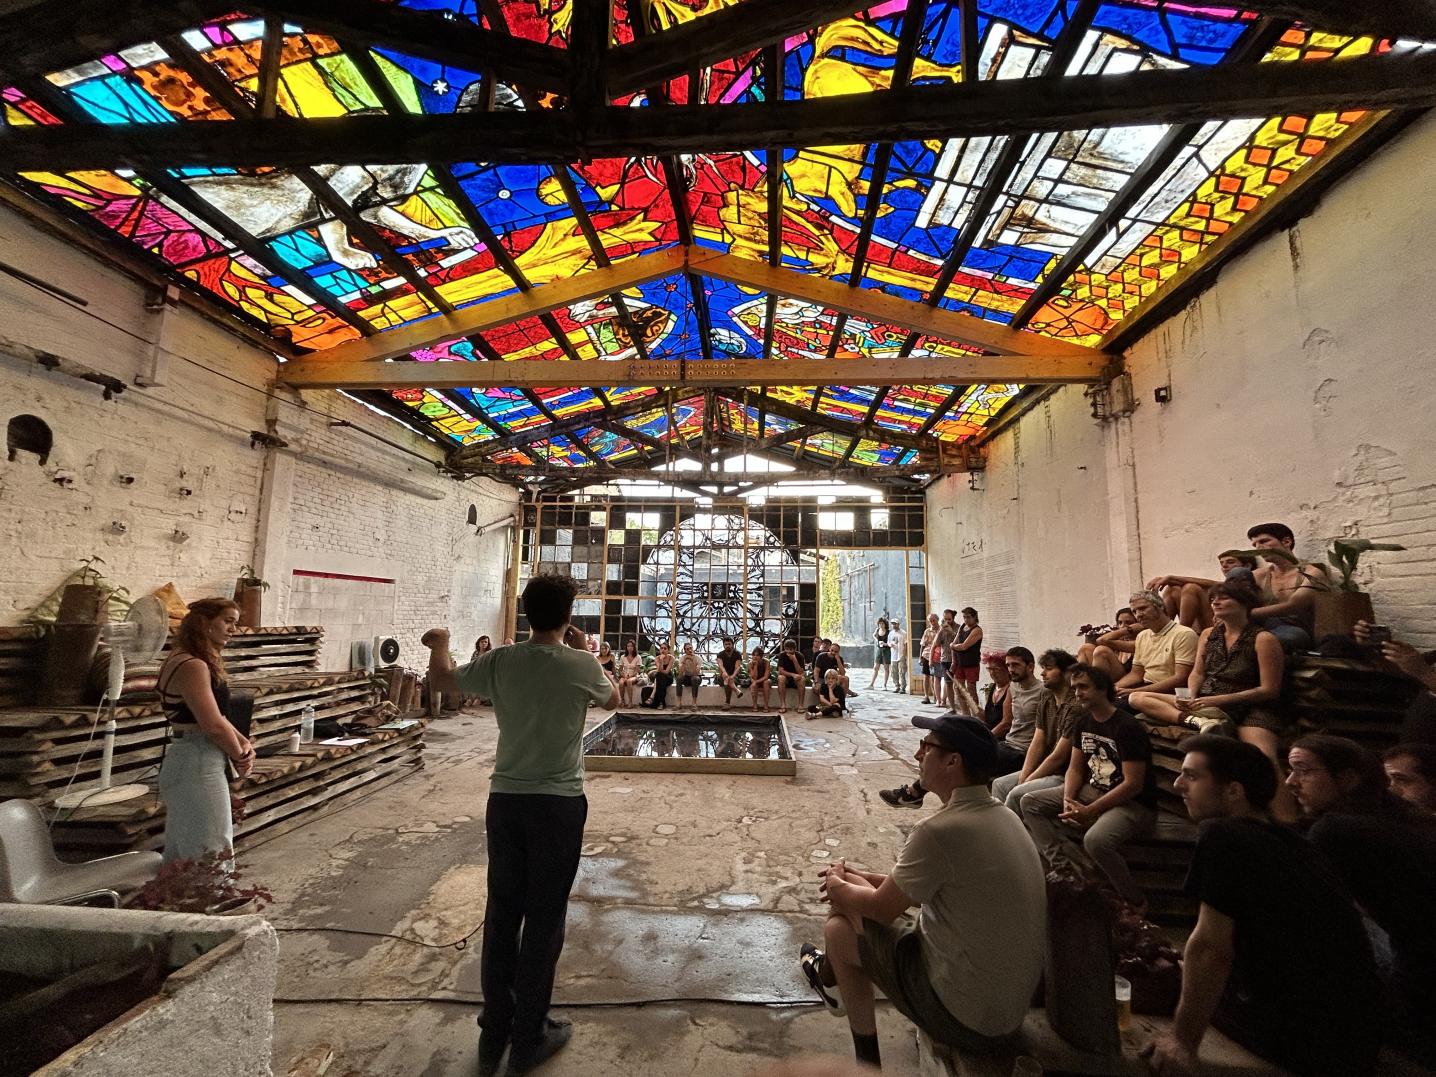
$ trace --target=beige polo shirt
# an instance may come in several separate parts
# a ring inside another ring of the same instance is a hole
[[[1046,926],[1046,890],[1044,872],[1036,848],[1017,815],[995,800],[985,786],[956,789],[946,805],[917,824],[908,838],[890,877],[910,900],[921,904],[917,926],[923,957],[935,991],[952,1016],[972,1030],[992,1037],[1011,1033],[1022,1023],[1042,971]]]
[[[1136,636],[1133,663],[1143,668],[1146,683],[1155,683],[1174,676],[1177,664],[1195,665],[1198,645],[1198,635],[1191,629],[1172,619],[1160,633],[1145,628]]]

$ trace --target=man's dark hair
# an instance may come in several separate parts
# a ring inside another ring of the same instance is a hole
[[[1262,592],[1249,574],[1240,570],[1233,570],[1234,574],[1211,587],[1209,591],[1209,599],[1219,595],[1224,595],[1241,604],[1249,611],[1263,605]]]
[[[1104,693],[1109,702],[1115,702],[1116,697],[1113,679],[1105,671],[1097,667],[1082,663],[1076,663],[1067,670],[1069,682],[1078,675],[1085,675],[1097,690]]]
[[[1295,534],[1286,524],[1274,522],[1255,525],[1247,530],[1247,539],[1253,540],[1260,535],[1267,535],[1275,538],[1280,542],[1286,541],[1294,544]]]
[[[1256,810],[1266,810],[1274,798],[1278,789],[1278,778],[1272,761],[1256,746],[1230,737],[1202,734],[1185,739],[1179,746],[1184,753],[1201,753],[1216,782],[1223,784],[1234,782],[1242,786],[1248,803]]]
[[[783,649],[790,649],[797,650],[797,645],[796,641],[790,638],[783,641]]]
[[[1218,560],[1229,558],[1237,560],[1245,567],[1250,569],[1254,569],[1258,567],[1258,558],[1248,554],[1242,550],[1233,549],[1223,551],[1218,554]]]
[[[1114,620],[1120,620],[1121,616],[1124,614],[1131,616],[1135,619],[1135,615],[1130,607],[1124,607],[1119,609],[1114,616]]]
[[[1077,659],[1070,653],[1060,649],[1050,649],[1042,653],[1038,660],[1038,665],[1044,667],[1055,668],[1064,673],[1077,664]]]
[[[522,602],[525,615],[531,628],[538,631],[551,631],[560,627],[569,620],[575,598],[578,592],[577,584],[569,577],[556,574],[545,574],[532,577],[522,593]]]
[[[975,608],[968,606],[970,607],[964,607],[960,612],[965,615],[970,615],[975,620],[979,620],[978,612]]]
[[[1030,666],[1034,664],[1034,655],[1028,648],[1019,645],[1009,648],[1006,652],[1006,657],[1014,657],[1020,659]]]
[[[725,644],[729,644],[735,642],[734,638],[730,636],[725,636],[721,638],[721,642]]]
[[[1428,782],[1436,784],[1436,744],[1422,743],[1401,743],[1383,753],[1383,760],[1390,761],[1402,758],[1411,758],[1416,764],[1415,771]]]
[[[1376,754],[1349,738],[1325,734],[1311,734],[1299,738],[1292,743],[1291,750],[1299,749],[1313,754],[1333,777],[1354,773],[1358,782],[1345,799],[1346,805],[1357,808],[1380,800],[1386,785],[1384,771]]]

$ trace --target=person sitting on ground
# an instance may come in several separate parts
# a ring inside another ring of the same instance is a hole
[[[1069,858],[1073,841],[1080,839],[1082,849],[1112,885],[1119,897],[1140,913],[1145,913],[1146,902],[1122,855],[1125,844],[1152,834],[1156,823],[1156,793],[1151,764],[1152,751],[1147,732],[1138,720],[1116,708],[1114,687],[1106,674],[1090,666],[1072,665],[1068,675],[1072,691],[1087,713],[1080,717],[1058,746],[1071,752],[1062,788],[1042,789],[1024,796],[1020,803],[1023,820],[1042,854],[1053,864]]]
[[[643,663],[638,651],[636,640],[631,638],[624,643],[624,652],[618,660],[618,686],[620,706],[627,708],[635,705],[638,685],[643,673]]]
[[[830,642],[828,652],[834,663],[842,687],[847,696],[858,696],[857,692],[851,688],[850,677],[846,663],[841,653],[841,646],[835,642]]]
[[[991,730],[999,740],[998,773],[1005,774],[1019,770],[1025,761],[1036,727],[1038,708],[1045,690],[1042,683],[1035,674],[1036,663],[1031,651],[1027,647],[1017,646],[1006,651],[1005,659],[1010,681],[1004,700],[1003,719]]]
[[[1222,581],[1188,576],[1164,575],[1147,582],[1146,589],[1162,596],[1168,615],[1199,632],[1211,626],[1212,618],[1209,601],[1209,589]],[[1222,580],[1240,567],[1256,573],[1259,567],[1258,559],[1245,551],[1227,550],[1219,554],[1217,560]]]
[[[1084,643],[1077,652],[1077,661],[1083,664],[1096,666],[1108,674],[1115,683],[1130,672],[1135,646],[1135,639],[1141,628],[1130,608],[1124,607],[1116,612],[1114,619],[1115,628],[1098,636],[1095,642]]]
[[[1436,1013],[1436,931],[1432,930],[1430,911],[1436,904],[1436,819],[1388,791],[1378,757],[1351,739],[1316,733],[1296,739],[1289,750],[1289,783],[1309,824],[1306,837],[1327,857],[1363,911],[1388,935],[1393,960],[1390,975],[1393,1042],[1428,1066],[1436,1063],[1436,1030],[1430,1018]]]
[[[1436,814],[1436,744],[1402,743],[1386,751],[1382,757],[1389,791],[1428,814]]]
[[[770,664],[761,645],[754,647],[748,667],[748,671],[754,710],[767,710],[769,706],[769,690]]]
[[[879,668],[883,672],[884,690],[888,685],[891,665],[890,626],[887,618],[879,618],[877,625],[872,636],[875,646],[874,664],[869,689],[875,688]]]
[[[1086,712],[1072,693],[1066,675],[1076,663],[1075,657],[1063,650],[1050,650],[1039,656],[1038,665],[1044,690],[1039,699],[1034,735],[1021,768],[994,780],[992,790],[994,797],[1020,816],[1022,797],[1038,789],[1061,787],[1070,757],[1070,734],[1073,724]]]
[[[1364,646],[1377,648],[1381,657],[1403,674],[1416,682],[1421,688],[1408,707],[1404,717],[1401,738],[1402,742],[1436,744],[1436,651],[1422,653],[1409,643],[1393,638],[1373,645],[1371,634],[1372,625],[1362,620],[1357,622],[1352,633],[1358,643]]]
[[[1272,821],[1268,812],[1278,781],[1265,755],[1252,745],[1216,735],[1200,735],[1184,740],[1182,770],[1173,784],[1200,830],[1184,889],[1200,903],[1197,922],[1184,948],[1181,997],[1170,1029],[1142,1049],[1150,1070],[1161,1077],[1187,1077],[1202,1072],[1197,1050],[1210,1024],[1264,1058],[1301,1077],[1357,1077],[1372,1071],[1380,1042],[1381,1004],[1370,942],[1350,898],[1328,863],[1293,831]]]
[[[679,658],[677,689],[677,705],[681,707],[683,688],[689,688],[691,693],[691,710],[697,710],[699,693],[699,689],[702,683],[702,673],[701,664],[692,642],[684,643],[683,655]]]
[[[1159,598],[1148,590],[1130,595],[1129,605],[1141,628],[1134,642],[1133,662],[1128,673],[1115,682],[1117,697],[1123,703],[1134,690],[1158,694],[1171,693],[1178,687],[1187,687],[1198,649],[1198,638],[1195,632],[1168,617]]]
[[[808,708],[808,718],[814,718],[819,716],[838,717],[842,715],[845,709],[847,694],[842,685],[840,677],[836,669],[829,669],[825,674],[823,680],[816,690],[816,702]]]
[[[936,696],[936,666],[937,658],[934,653],[940,622],[937,614],[930,614],[927,618],[925,629],[921,637],[919,646],[920,668],[923,679],[923,695],[922,704],[929,705]]]
[[[949,702],[950,709],[958,709],[960,694],[964,692],[971,698],[962,702],[964,706],[976,706],[976,693],[980,673],[983,630],[979,623],[978,612],[971,606],[961,609],[962,624],[956,626],[956,633],[951,649],[953,664],[949,670],[954,696]]]
[[[1252,619],[1274,634],[1287,651],[1304,649],[1313,643],[1315,595],[1329,588],[1329,579],[1325,566],[1300,562],[1294,552],[1294,534],[1288,526],[1279,522],[1254,525],[1246,534],[1254,549],[1267,552],[1262,555],[1265,565],[1254,574],[1263,594],[1264,604],[1252,611]]]
[[[898,694],[908,694],[908,668],[909,664],[908,641],[900,621],[895,618],[892,623],[889,639],[891,650],[891,668],[894,685],[893,691]]]
[[[787,713],[787,693],[791,690],[796,692],[795,712],[803,707],[805,692],[805,670],[794,639],[784,640],[778,661],[777,685],[781,712]]]
[[[1280,773],[1280,718],[1270,707],[1280,696],[1284,666],[1284,652],[1275,636],[1249,620],[1251,611],[1261,602],[1261,595],[1245,569],[1214,585],[1210,595],[1215,624],[1201,635],[1196,662],[1188,681],[1189,699],[1143,691],[1130,694],[1128,703],[1150,720],[1170,724],[1185,724],[1206,733],[1234,726],[1239,739],[1257,745]],[[1273,812],[1283,823],[1295,821],[1295,807],[1289,795],[1279,790]]]
[[[912,718],[914,726],[927,731],[916,752],[922,784],[936,793],[944,806],[914,826],[890,875],[858,870],[841,861],[820,871],[820,894],[830,905],[822,950],[804,943],[800,961],[805,976],[831,1014],[846,1013],[858,1061],[881,1067],[873,996],[876,984],[895,1008],[937,1043],[988,1054],[1006,1047],[1024,1019],[1042,970],[1046,933],[1046,888],[1040,861],[1012,815],[1001,808],[988,792],[996,760],[996,741],[979,718],[945,715]],[[919,905],[916,923],[901,915]]]
[[[666,709],[667,691],[674,682],[674,672],[675,659],[669,643],[665,641],[660,644],[654,667],[654,681],[650,697],[650,705],[656,709]]]
[[[982,658],[990,679],[986,692],[987,698],[982,719],[989,729],[995,728],[1001,721],[1005,712],[1006,698],[1010,688],[1011,679],[1006,662],[1006,653],[1002,651],[990,651],[983,654]],[[884,802],[895,807],[921,808],[926,792],[919,780],[891,789],[879,790],[879,796]]]
[[[820,647],[813,661],[811,670],[810,679],[814,704],[818,697],[827,672],[837,668],[838,663],[836,657],[832,652],[832,640],[823,637],[820,641]]]
[[[723,688],[725,699],[725,706],[731,706],[734,693],[742,694],[738,682],[738,673],[742,660],[741,652],[737,651],[733,637],[723,637],[721,650],[717,653],[716,658],[718,667],[715,676],[715,683]]]

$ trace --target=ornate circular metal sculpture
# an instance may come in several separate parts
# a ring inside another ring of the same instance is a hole
[[[674,640],[678,649],[690,641],[701,655],[720,650],[722,638],[730,636],[749,651],[760,643],[771,655],[788,635],[796,619],[799,567],[795,557],[774,533],[760,523],[736,514],[699,512],[679,522],[676,528],[666,531],[643,565],[643,573],[657,599],[641,608],[642,631],[650,640]]]

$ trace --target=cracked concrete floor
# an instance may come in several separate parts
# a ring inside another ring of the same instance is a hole
[[[860,690],[851,719],[787,717],[799,760],[795,777],[603,773],[588,776],[589,820],[555,990],[556,1013],[575,1022],[574,1041],[540,1072],[547,1074],[744,1076],[772,1061],[826,1051],[851,1056],[846,1024],[817,1009],[796,967],[798,945],[820,937],[824,908],[817,900],[816,870],[837,856],[873,870],[888,870],[918,813],[887,808],[875,793],[912,777],[918,734],[908,719],[930,709],[911,697]],[[484,916],[486,856],[482,814],[497,733],[491,713],[478,709],[440,720],[428,730],[424,769],[348,807],[244,852],[250,877],[271,887],[278,900],[266,914],[279,927],[337,927],[404,935],[443,944],[466,936]],[[274,1072],[286,1075],[295,1059],[321,1042],[336,1051],[329,1074],[378,1076],[471,1074],[475,1071],[480,940],[462,951],[350,934],[283,932],[275,1014]],[[917,1057],[909,1023],[879,1003],[885,1071],[914,1074]]]

